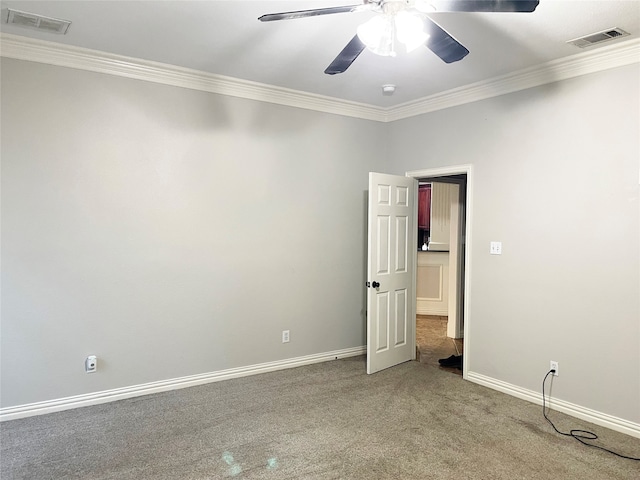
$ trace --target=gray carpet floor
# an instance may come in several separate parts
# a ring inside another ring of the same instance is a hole
[[[1,479],[178,479],[201,480],[230,478],[249,479],[466,479],[607,480],[640,478],[640,463],[616,457],[555,434],[544,419],[538,406],[462,380],[459,376],[412,361],[367,377],[363,357],[355,357],[46,415],[1,423]],[[640,455],[640,440],[552,411],[550,415],[560,429],[581,428],[596,431],[600,444],[631,456]]]

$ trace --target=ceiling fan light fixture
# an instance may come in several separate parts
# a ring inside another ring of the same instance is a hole
[[[403,10],[396,13],[379,15],[372,18],[358,27],[357,32],[358,37],[366,46],[369,50],[378,55],[385,56],[396,56],[396,41],[405,46],[408,53],[422,45],[424,45],[429,36],[424,31],[424,23],[421,18],[408,12]]]
[[[379,15],[372,18],[357,28],[357,34],[359,38],[366,46],[369,50],[378,55],[385,56],[395,56],[394,44],[395,36],[395,27],[393,17],[389,15]]]
[[[424,45],[429,36],[424,31],[424,23],[420,18],[405,11],[401,11],[396,16],[395,23],[398,41],[405,45],[407,52],[411,52],[422,45]]]
[[[257,19],[263,22],[310,17],[333,14],[364,11],[382,14],[382,18],[373,18],[358,27],[357,34],[353,37],[325,70],[325,74],[332,75],[344,73],[356,59],[366,48],[379,55],[388,56],[395,56],[396,43],[402,43],[409,51],[423,44],[438,57],[447,64],[460,61],[469,54],[469,50],[425,14],[431,11],[450,12],[511,12],[532,13],[536,8],[541,0],[363,0],[362,4],[303,10],[262,15]],[[422,26],[417,28],[415,19],[405,21],[405,13],[418,19]],[[426,44],[429,34],[433,36],[433,40]]]

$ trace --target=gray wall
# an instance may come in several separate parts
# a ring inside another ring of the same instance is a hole
[[[371,122],[22,61],[2,59],[2,250],[1,403],[4,407],[364,345],[365,207],[368,170],[402,174],[409,170],[473,163],[474,174],[471,312],[472,371],[537,392],[550,360],[560,361],[561,375],[554,385],[554,397],[634,422],[640,422],[640,252],[638,187],[639,131],[638,66],[624,67],[387,124]],[[100,356],[100,374],[85,375],[81,362],[90,352]],[[490,240],[503,241],[503,256],[488,255]],[[282,345],[281,330],[290,328],[292,342]]]
[[[366,194],[369,170],[385,170],[384,124],[28,62],[2,59],[2,260],[1,405],[5,407],[365,345],[364,303]],[[99,355],[99,374],[85,375],[82,362],[87,354]],[[283,346],[280,331],[290,329],[292,342]]]
[[[560,375],[554,384],[553,397],[631,421],[640,423],[640,320],[639,199],[640,125],[639,70],[637,64],[395,122],[390,127],[394,173],[403,174],[409,170],[469,163],[474,166],[474,184],[471,256],[470,337],[472,353],[470,371],[538,392],[551,359],[560,362]],[[488,255],[491,240],[503,241],[503,255]]]

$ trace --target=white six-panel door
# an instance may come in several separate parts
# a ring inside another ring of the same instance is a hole
[[[416,220],[415,201],[417,186],[417,180],[413,178],[374,173],[369,173],[368,238],[367,351],[367,373],[371,374],[384,369],[415,358],[415,263],[417,248],[417,240],[414,225]]]

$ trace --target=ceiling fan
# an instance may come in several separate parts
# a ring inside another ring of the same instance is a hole
[[[400,43],[410,51],[420,45],[425,45],[446,63],[451,63],[462,60],[470,51],[426,15],[432,12],[511,12],[529,13],[534,11],[539,4],[539,0],[363,0],[362,4],[277,13],[263,15],[257,19],[265,22],[332,14],[370,11],[378,14],[367,22],[359,26],[355,35],[327,68],[323,73],[331,75],[345,72],[365,48],[379,55],[388,56],[395,56],[397,47]]]

